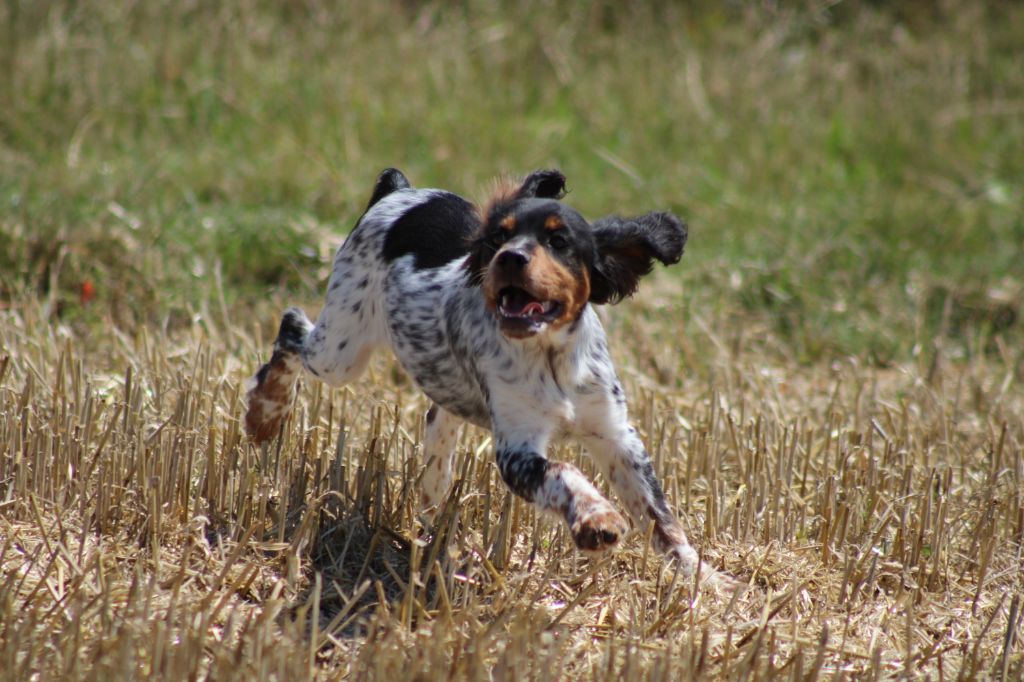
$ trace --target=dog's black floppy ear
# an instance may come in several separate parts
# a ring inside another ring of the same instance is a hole
[[[676,263],[682,256],[688,234],[686,224],[669,212],[653,212],[638,217],[626,218],[611,216],[595,221],[592,227],[596,249],[594,265],[591,274],[591,291],[590,302],[597,304],[616,303],[636,292],[640,278],[651,271],[655,260],[667,265]]]
[[[410,183],[404,174],[400,171],[394,168],[387,168],[380,173],[375,184],[373,192],[367,206],[367,211],[381,199],[395,191],[411,187]]]
[[[565,186],[566,178],[561,172],[555,169],[536,171],[527,176],[515,194],[515,199],[534,198],[540,198],[561,199],[565,194]]]

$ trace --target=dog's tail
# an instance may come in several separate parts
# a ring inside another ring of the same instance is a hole
[[[410,188],[411,184],[403,173],[397,169],[393,168],[387,168],[378,175],[373,192],[366,208],[367,212],[374,205],[384,197],[398,190],[403,189]]]
[[[251,387],[247,393],[247,411],[245,417],[245,430],[252,441],[259,444],[269,440],[280,433],[281,426],[293,403],[298,379],[303,367],[301,353],[313,324],[299,308],[290,308],[284,313],[270,361],[261,367],[251,381]]]

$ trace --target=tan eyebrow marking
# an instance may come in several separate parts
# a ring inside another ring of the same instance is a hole
[[[545,220],[544,228],[549,231],[554,231],[560,229],[564,227],[564,225],[560,218],[556,215],[551,215]]]
[[[502,230],[511,231],[515,229],[515,219],[514,215],[508,215],[501,220],[498,224]]]

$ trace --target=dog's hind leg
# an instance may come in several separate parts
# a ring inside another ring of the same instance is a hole
[[[271,360],[262,366],[254,377],[255,384],[247,394],[248,409],[245,418],[245,430],[254,442],[261,443],[277,435],[294,399],[296,383],[303,366],[301,354],[313,326],[303,312],[296,308],[291,308],[283,315]]]
[[[298,377],[304,368],[320,380],[333,386],[340,386],[357,378],[364,370],[375,347],[383,335],[377,328],[376,321],[354,313],[341,314],[329,297],[315,327],[301,309],[291,308],[284,313],[270,361],[261,367],[255,376],[255,384],[247,394],[248,408],[245,419],[246,432],[255,443],[262,443],[277,435],[294,399]]]
[[[420,508],[424,510],[440,504],[448,490],[452,479],[452,466],[460,421],[457,417],[440,408],[437,404],[433,404],[427,412],[423,458],[425,466],[422,476],[421,485],[422,494]]]
[[[356,299],[359,303],[372,307],[367,315],[353,314],[352,307],[356,304],[350,304],[346,301],[344,310],[333,302],[330,295],[316,323],[309,333],[301,353],[302,362],[309,371],[320,380],[332,386],[338,387],[357,379],[364,371],[375,348],[383,343],[386,338],[376,315],[375,302],[368,303],[364,300]]]
[[[379,175],[365,214],[336,254],[324,305],[314,326],[301,309],[291,308],[284,313],[271,360],[257,371],[253,388],[248,393],[248,408],[245,420],[246,431],[256,443],[264,442],[276,435],[293,402],[297,380],[303,367],[320,380],[333,386],[340,386],[357,378],[365,370],[374,348],[387,342],[381,286],[383,275],[379,255],[387,229],[396,217],[391,214],[405,206],[379,208],[378,204],[388,196],[398,191],[410,188],[409,182],[399,170],[388,168]]]

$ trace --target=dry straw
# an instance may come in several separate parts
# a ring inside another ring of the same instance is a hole
[[[260,450],[246,443],[239,425],[243,382],[268,344],[256,331],[207,321],[173,334],[141,328],[135,336],[98,328],[83,339],[49,324],[32,304],[4,312],[0,335],[0,664],[4,679],[603,679],[665,679],[1017,678],[1024,672],[1020,647],[1022,440],[1021,353],[1004,347],[951,362],[937,345],[922,364],[874,370],[851,362],[809,367],[772,365],[757,329],[729,333],[726,323],[698,320],[705,334],[680,340],[678,322],[653,314],[639,300],[615,312],[610,327],[633,411],[670,496],[709,561],[752,585],[742,597],[695,590],[634,533],[616,553],[594,561],[575,552],[562,526],[509,496],[495,472],[487,433],[467,428],[459,441],[455,489],[432,523],[416,515],[424,402],[388,357],[378,359],[365,379],[341,391],[306,385],[279,442]],[[567,442],[553,454],[593,472],[579,447]]]

